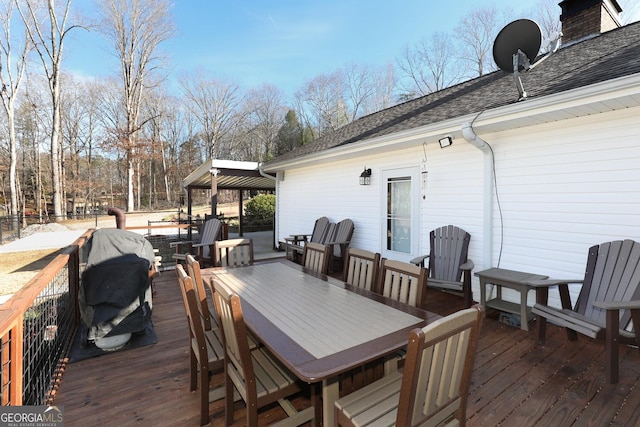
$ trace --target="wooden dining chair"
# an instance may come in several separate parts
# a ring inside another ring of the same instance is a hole
[[[377,291],[378,279],[378,273],[380,265],[380,254],[356,248],[348,248],[346,254],[346,260],[344,264],[344,268],[343,281],[353,286],[371,291]]]
[[[421,308],[424,308],[427,283],[428,269],[408,263],[394,260],[382,259],[379,277],[378,292],[384,296],[403,303]],[[388,374],[396,371],[404,362],[406,355],[406,350],[403,348],[393,355],[388,357],[384,367],[385,373]]]
[[[343,397],[334,403],[335,426],[406,426],[425,425],[429,426],[452,425],[465,426],[467,400],[482,318],[482,308],[477,305],[471,308],[462,310],[437,320],[423,328],[415,328],[409,335],[406,363],[402,372],[395,372],[361,389]]]
[[[231,239],[227,240],[216,241],[214,244],[215,266],[230,267],[253,265],[254,261],[254,256],[253,243],[252,239]]]
[[[190,391],[197,390],[199,381],[200,403],[200,424],[205,425],[209,423],[209,403],[216,401],[225,397],[225,389],[221,384],[210,390],[210,381],[213,374],[219,373],[224,370],[224,346],[222,338],[218,330],[215,336],[217,340],[205,337],[204,319],[201,313],[200,303],[192,279],[185,271],[182,265],[176,265],[176,271],[189,325],[190,369]]]
[[[222,372],[224,368],[224,344],[221,331],[218,326],[215,313],[212,314],[210,308],[198,261],[190,254],[186,254],[185,260],[187,265],[187,277],[192,285],[197,311],[189,310],[188,315],[192,312],[195,320],[201,320],[195,326],[201,325],[202,334],[205,342],[201,343],[194,328],[190,325],[190,339],[192,344],[190,354],[190,391],[198,390],[198,374],[200,374],[200,385],[205,383],[206,387],[200,387],[201,407],[201,422],[208,423],[208,404],[225,396],[222,387],[208,393],[208,382],[203,382],[211,375]],[[249,344],[251,349],[258,346],[257,341],[250,335]],[[176,267],[179,276],[185,270],[179,263]],[[189,306],[186,298],[186,294],[181,283],[186,310]],[[208,367],[206,376],[203,370],[204,360],[208,361]],[[202,351],[204,347],[206,351]]]
[[[326,274],[328,273],[329,263],[331,255],[330,252],[330,247],[325,245],[311,242],[308,242],[304,247],[302,259],[302,266],[315,273]]]
[[[210,332],[215,325],[217,328],[216,316],[211,314],[207,300],[206,292],[200,269],[200,264],[192,254],[186,254],[185,258],[187,269],[187,273],[192,280],[199,303],[200,313],[203,320],[203,326],[206,333]]]
[[[384,296],[420,308],[424,308],[427,283],[428,269],[405,262],[393,260],[383,259],[381,263],[379,278],[378,291]]]
[[[312,421],[319,424],[321,405],[316,385],[312,386],[311,407],[298,412],[286,398],[303,390],[303,384],[263,346],[250,351],[240,297],[213,278],[214,299],[219,323],[222,329],[225,346],[225,355],[227,362],[225,366],[225,423],[230,426],[234,421],[234,406],[232,397],[235,389],[246,404],[246,426],[258,426],[258,409],[276,402],[280,404],[289,417],[286,421],[286,425],[293,426]]]

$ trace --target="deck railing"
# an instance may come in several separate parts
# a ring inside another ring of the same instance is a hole
[[[0,374],[0,398],[2,405],[39,405],[46,404],[54,392],[79,321],[77,298],[79,283],[79,252],[92,231],[87,231],[71,245],[65,248],[42,270],[0,307],[0,359],[2,363]]]
[[[81,250],[93,231],[89,230],[65,248],[42,270],[0,307],[0,405],[45,405],[53,400],[80,321],[78,302],[78,292],[81,280]],[[151,241],[154,248],[160,250],[164,265],[175,263],[167,251],[176,251],[168,246],[170,242],[178,239],[188,224],[164,224],[145,227],[126,227],[130,230],[147,229],[146,237]]]

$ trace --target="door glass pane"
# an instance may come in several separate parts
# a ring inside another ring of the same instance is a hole
[[[401,177],[387,179],[387,216],[386,220],[387,228],[387,245],[386,249],[399,252],[410,253],[411,249],[411,177]]]

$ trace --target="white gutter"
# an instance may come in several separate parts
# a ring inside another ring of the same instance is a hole
[[[494,186],[493,188],[494,178],[493,157],[491,148],[483,139],[476,134],[473,128],[473,121],[462,124],[462,134],[464,139],[482,151],[484,155],[484,188],[483,225],[483,263],[482,270],[493,266],[492,260],[493,238],[493,204]]]
[[[263,168],[263,164],[261,161],[258,165],[258,172],[259,172],[261,176],[272,179],[272,180],[276,181],[276,176],[271,175],[264,172]]]

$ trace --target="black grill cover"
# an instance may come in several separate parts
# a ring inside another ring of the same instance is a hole
[[[79,301],[82,317],[89,330],[87,339],[92,340],[98,338],[142,331],[150,320],[152,307],[149,270],[154,260],[153,246],[143,236],[129,231],[116,229],[95,230],[85,247],[86,251],[86,268],[82,275],[82,282],[79,294]]]

